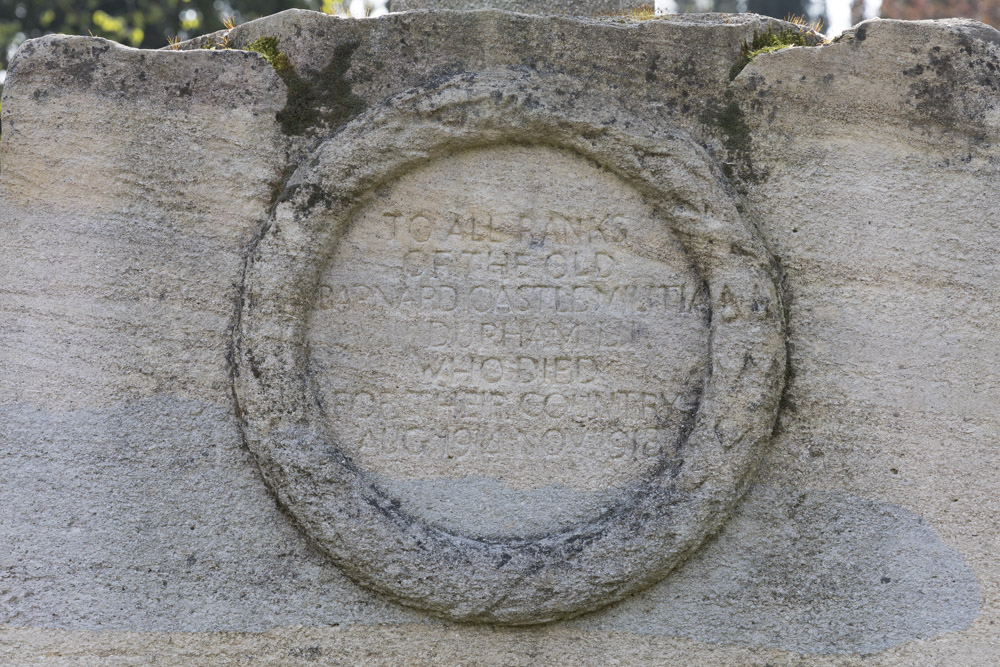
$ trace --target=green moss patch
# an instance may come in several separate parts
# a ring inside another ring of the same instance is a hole
[[[730,80],[734,79],[742,70],[760,54],[772,52],[795,46],[807,46],[806,33],[791,29],[774,32],[773,26],[769,26],[767,33],[759,33],[755,31],[752,40],[743,44],[737,61],[730,70]]]
[[[246,50],[255,52],[261,55],[275,70],[279,75],[283,75],[289,72],[293,72],[294,69],[287,55],[281,52],[278,47],[278,38],[274,36],[264,36],[247,45]]]

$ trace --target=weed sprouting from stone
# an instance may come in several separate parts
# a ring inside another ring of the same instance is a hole
[[[624,23],[630,21],[645,21],[662,18],[668,18],[667,15],[657,14],[653,5],[649,4],[638,6],[626,11],[616,11],[597,14],[595,17],[602,19],[613,19],[620,23]]]
[[[770,25],[766,33],[759,33],[755,31],[752,40],[743,44],[737,61],[730,70],[730,80],[734,79],[742,70],[760,54],[772,52],[795,46],[807,46],[806,33],[792,29],[782,30],[775,32]]]

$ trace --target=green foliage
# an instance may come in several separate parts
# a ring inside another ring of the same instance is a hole
[[[318,10],[324,8],[322,0],[0,0],[0,69],[6,69],[14,48],[23,40],[53,33],[101,36],[136,48],[159,48],[167,45],[168,40],[183,40],[224,29],[226,21],[240,23],[295,7]]]
[[[737,61],[730,70],[730,80],[734,79],[742,70],[760,54],[767,53],[794,46],[807,46],[806,33],[793,29],[782,30],[774,33],[773,28],[769,26],[768,31],[760,34],[755,31],[752,40],[742,45],[740,55]]]
[[[658,18],[653,4],[639,6],[628,10],[612,12],[607,14],[599,15],[600,18],[613,18],[621,20],[642,21],[650,20]]]

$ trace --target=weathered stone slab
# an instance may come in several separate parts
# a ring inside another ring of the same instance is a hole
[[[651,3],[640,0],[391,0],[389,10],[395,12],[402,12],[427,9],[434,10],[461,10],[494,9],[527,14],[582,16],[592,17],[617,14],[643,7],[652,7]]]
[[[988,663],[997,659],[997,458],[995,293],[1000,33],[971,22],[866,22],[833,44],[774,52],[733,68],[754,33],[797,28],[758,16],[687,16],[642,22],[540,17],[497,12],[418,12],[357,21],[295,10],[235,28],[221,44],[219,34],[172,51],[142,52],[87,37],[47,37],[22,46],[4,89],[0,234],[0,503],[0,661],[24,665],[56,654],[67,663],[192,662],[419,661],[500,664],[607,661],[699,664],[777,662]]]

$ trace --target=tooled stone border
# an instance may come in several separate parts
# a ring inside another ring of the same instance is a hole
[[[270,224],[250,252],[235,339],[234,391],[241,411],[244,436],[267,484],[304,532],[351,577],[403,603],[457,620],[518,624],[538,623],[582,613],[623,597],[663,577],[727,519],[751,477],[774,424],[785,371],[784,318],[772,257],[752,225],[741,217],[706,152],[681,133],[643,126],[640,119],[589,98],[583,85],[563,77],[508,73],[494,76],[460,76],[432,88],[410,91],[362,115],[317,149],[292,178]],[[572,150],[623,178],[645,196],[677,235],[708,285],[712,312],[710,334],[711,366],[679,466],[662,463],[651,477],[635,483],[628,500],[581,525],[535,539],[475,539],[434,527],[408,514],[338,447],[324,428],[307,374],[306,322],[321,274],[346,226],[371,190],[414,168],[458,150],[513,142],[551,145]]]

